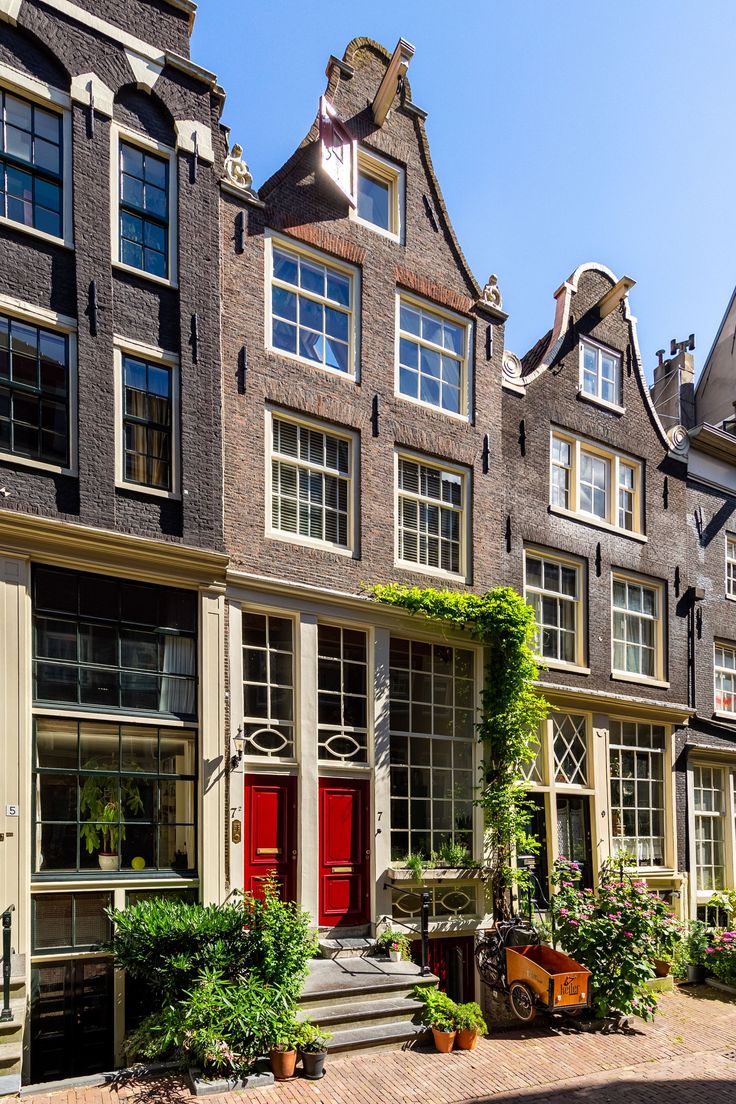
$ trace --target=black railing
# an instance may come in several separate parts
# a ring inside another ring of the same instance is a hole
[[[429,926],[430,892],[424,888],[420,894],[421,901],[420,910],[421,963],[420,974],[425,977],[431,973],[429,966]],[[397,925],[413,933],[417,932],[416,928],[390,916],[381,917],[390,926]],[[383,888],[394,888],[387,884]]]
[[[2,937],[3,953],[2,960],[3,966],[2,970],[3,978],[3,1006],[0,1012],[0,1022],[8,1022],[13,1020],[13,1015],[10,1003],[11,961],[11,936],[12,914],[15,906],[11,905],[2,913]]]

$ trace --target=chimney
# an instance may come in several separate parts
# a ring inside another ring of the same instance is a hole
[[[658,362],[655,367],[653,384],[650,390],[653,402],[665,429],[669,430],[678,425],[682,425],[686,428],[692,428],[695,422],[694,373],[695,363],[692,353],[695,347],[695,335],[690,333],[688,340],[679,342],[673,339],[670,344],[670,357],[666,359],[664,348],[656,352]]]

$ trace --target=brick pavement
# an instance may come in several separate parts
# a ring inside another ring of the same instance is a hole
[[[326,1078],[314,1084],[300,1079],[265,1089],[206,1098],[210,1104],[343,1104],[468,1104],[493,1100],[493,1104],[559,1104],[583,1100],[614,1104],[732,1104],[736,1099],[736,1003],[704,987],[696,991],[683,990],[661,996],[660,1013],[652,1024],[637,1024],[633,1032],[602,1035],[544,1026],[501,1034],[480,1041],[477,1051],[442,1055],[427,1050],[384,1052],[330,1060]],[[168,1078],[26,1097],[23,1104],[192,1104],[193,1098],[180,1078]]]

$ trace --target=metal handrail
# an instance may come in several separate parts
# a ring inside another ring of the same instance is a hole
[[[422,889],[421,894],[420,927],[421,945],[421,961],[420,976],[427,976],[431,973],[428,962],[429,954],[429,922],[430,894],[427,889]],[[402,927],[409,931],[415,932],[416,928],[390,916],[384,915],[380,919]]]
[[[15,908],[12,903],[2,914],[3,970],[3,1006],[0,1012],[0,1022],[9,1022],[14,1019],[10,1003],[11,957],[11,936],[12,914]]]

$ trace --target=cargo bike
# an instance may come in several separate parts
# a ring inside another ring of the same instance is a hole
[[[531,1023],[538,1010],[575,1016],[579,1015],[590,1006],[590,972],[570,957],[541,942],[538,934],[529,922],[516,917],[509,920],[499,921],[477,940],[475,950],[476,964],[482,980],[492,988],[505,992],[514,1015],[523,1023]]]

